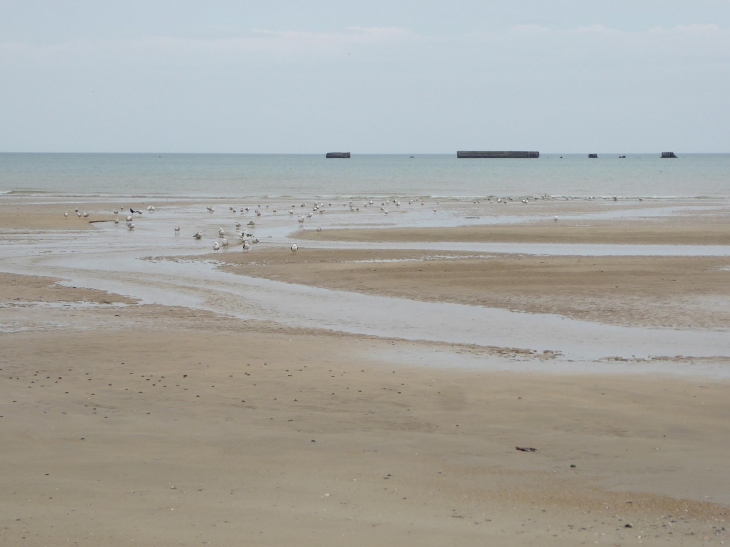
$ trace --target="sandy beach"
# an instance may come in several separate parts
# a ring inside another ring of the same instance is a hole
[[[284,201],[261,200],[262,216],[230,210],[229,201],[97,199],[71,204],[67,199],[0,197],[0,543],[11,545],[487,545],[719,545],[730,540],[730,336],[730,204],[704,201],[548,202],[499,205],[458,201],[403,205],[386,216],[376,207],[354,212],[341,200],[300,223]],[[114,207],[139,208],[134,227],[62,217],[76,205],[94,220],[111,220]],[[250,251],[244,252],[235,234],[235,221],[252,232]],[[213,254],[219,228],[224,230],[231,246]]]

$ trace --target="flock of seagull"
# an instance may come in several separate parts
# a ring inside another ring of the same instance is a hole
[[[238,241],[236,245],[241,245],[244,251],[250,250],[253,245],[259,243],[253,233],[248,233],[241,223],[236,220],[234,232]],[[306,218],[312,218],[315,213],[324,214],[327,207],[332,207],[332,203],[326,204],[322,202],[313,204],[311,211],[297,216],[298,223],[303,224]],[[216,240],[213,244],[214,251],[229,247],[230,243],[227,238],[227,233],[223,228],[219,228],[218,233],[220,241]],[[400,199],[395,198],[380,202],[380,211],[385,215],[389,214],[388,206],[401,207]],[[135,227],[133,214],[142,215],[142,211],[129,208],[130,214],[126,216],[126,226],[131,232]],[[360,212],[360,206],[355,204],[351,198],[343,207],[348,207],[351,212]],[[488,202],[505,204],[514,200],[511,198],[488,198]],[[88,218],[90,214],[88,210],[82,213],[77,206],[74,211],[78,217]],[[362,205],[363,209],[376,206],[374,200],[366,200]],[[198,230],[192,237],[197,240],[201,240],[204,236],[202,231]],[[420,203],[421,206],[425,205],[425,200],[409,199],[408,204]],[[252,212],[258,217],[262,217],[261,204]],[[296,205],[292,205],[288,210],[288,214],[292,216],[296,213]],[[115,216],[114,223],[119,225],[119,209],[113,211]],[[247,206],[239,209],[240,213],[249,213],[252,208]],[[174,224],[174,234],[179,236],[180,230],[179,225]],[[211,214],[215,212],[215,207],[207,205],[206,210]],[[253,231],[256,222],[252,220],[246,225]],[[149,205],[146,210],[153,213],[156,209],[153,205]],[[293,243],[290,248],[292,252],[297,252],[298,246]],[[299,204],[299,208],[305,208],[309,207],[306,202]],[[237,213],[236,208],[229,206],[229,212]],[[521,203],[529,203],[530,198],[522,198]],[[545,195],[541,198],[536,197],[532,200],[546,199]],[[482,200],[474,200],[473,203],[480,204]],[[315,231],[321,232],[322,228],[318,226]],[[274,208],[271,213],[276,214],[278,210]],[[555,216],[553,220],[557,223],[559,217]],[[68,217],[69,213],[65,210],[64,217]],[[435,207],[432,212],[438,212]],[[266,210],[271,206],[266,205]],[[441,203],[437,199],[436,204]]]

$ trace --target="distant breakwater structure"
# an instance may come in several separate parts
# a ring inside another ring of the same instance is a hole
[[[502,159],[509,158],[539,158],[539,151],[457,151],[457,158],[469,159],[480,158]]]
[[[677,158],[677,156],[672,152],[662,152],[661,154],[661,158],[665,159],[668,158]]]
[[[350,152],[330,152],[326,154],[326,158],[329,159],[350,159],[351,155]]]

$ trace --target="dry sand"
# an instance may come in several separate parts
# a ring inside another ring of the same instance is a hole
[[[0,541],[8,545],[197,545],[201,544],[300,545],[482,545],[486,542],[511,545],[656,544],[692,545],[727,540],[730,388],[729,384],[646,377],[495,373],[393,365],[386,355],[394,349],[418,344],[257,328],[257,324],[176,309],[137,305],[114,306],[128,300],[94,291],[54,288],[49,279],[4,275],[0,277],[5,316],[33,314],[10,297],[19,290],[41,302],[110,302],[81,312],[72,320],[100,325],[98,330],[40,328],[0,336],[0,468],[2,472]],[[62,318],[63,309],[36,309],[46,319]],[[538,448],[533,454],[517,451],[516,446]]]

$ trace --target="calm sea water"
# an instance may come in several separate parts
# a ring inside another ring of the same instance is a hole
[[[162,195],[204,197],[256,197],[303,196],[342,197],[391,195],[449,197],[561,195],[567,196],[730,197],[730,154],[678,154],[679,159],[660,159],[659,155],[627,155],[626,159],[600,154],[598,159],[590,159],[585,155],[543,155],[538,159],[458,159],[453,155],[355,155],[349,160],[325,159],[323,155],[169,154],[19,154],[0,153],[0,192],[84,195]]]

